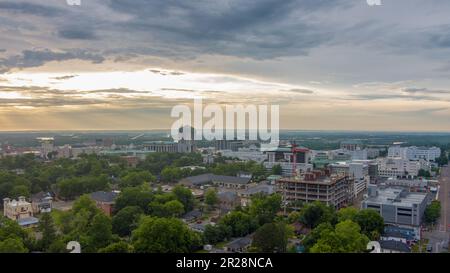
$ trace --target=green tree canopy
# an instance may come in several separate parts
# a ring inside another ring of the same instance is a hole
[[[256,219],[259,225],[264,225],[262,224],[273,222],[274,219],[278,211],[280,211],[282,198],[281,195],[277,194],[268,195],[264,194],[256,194],[251,197],[251,201],[249,209],[250,215]]]
[[[267,223],[257,229],[253,237],[252,247],[254,247],[257,252],[269,253],[278,252],[286,252],[287,245],[289,237],[293,234],[292,230],[289,226],[282,222],[276,223]]]
[[[372,209],[365,209],[359,211],[355,217],[354,220],[360,227],[363,234],[374,240],[378,240],[380,235],[384,232],[384,220],[380,214],[376,211]]]
[[[338,223],[333,232],[333,230],[326,229],[321,232],[320,237],[316,244],[309,250],[313,253],[356,253],[365,251],[369,240],[366,236],[360,233],[360,228],[358,224],[350,220],[345,220],[345,221]]]
[[[131,235],[132,230],[136,228],[140,218],[143,214],[143,210],[137,206],[129,206],[124,208],[117,212],[117,214],[113,216],[112,221],[112,228],[113,232],[121,236],[127,236]]]
[[[153,194],[151,191],[143,189],[140,187],[129,187],[131,188],[126,188],[121,191],[116,200],[115,205],[115,209],[118,211],[128,206],[137,206],[141,208],[145,213],[148,209],[148,205],[153,199]]]
[[[43,213],[41,217],[39,222],[38,229],[42,234],[42,239],[38,242],[41,250],[46,251],[47,251],[50,246],[56,239],[57,238],[55,225],[54,222],[52,215],[49,213]]]
[[[424,214],[424,219],[425,223],[430,224],[435,224],[440,217],[441,211],[441,205],[439,201],[435,200],[431,202],[431,204],[426,207]]]
[[[28,251],[28,249],[26,248],[21,240],[17,238],[8,238],[8,239],[1,241],[0,242],[0,253],[27,253]]]
[[[156,178],[148,171],[134,171],[127,173],[125,176],[121,177],[120,186],[123,187],[134,187],[139,186],[146,182],[148,182],[147,183],[156,181]]]
[[[244,212],[240,211],[232,211],[224,216],[219,222],[220,225],[225,225],[231,229],[231,235],[234,237],[241,237],[251,233],[258,227],[257,219]]]
[[[185,212],[188,212],[193,210],[195,204],[195,200],[191,190],[183,186],[179,185],[178,185],[173,188],[172,193],[175,195],[176,199],[182,203],[184,207]]]
[[[209,208],[213,208],[218,204],[219,200],[217,192],[214,188],[210,188],[206,191],[205,196],[205,200],[206,206],[207,204]]]
[[[119,242],[113,243],[105,247],[106,248],[99,249],[98,253],[132,253],[133,251],[133,247],[129,244],[123,241],[121,241]]]
[[[140,223],[137,229],[133,231],[132,240],[134,248],[136,252],[153,253],[184,253],[191,252],[193,249],[201,244],[201,240],[199,234],[190,230],[181,220],[174,218],[161,218],[148,216],[142,218]]]
[[[318,201],[311,203],[306,205],[301,211],[300,222],[309,227],[310,228],[314,228],[320,224],[327,222],[333,224],[337,221],[337,217],[334,209]]]

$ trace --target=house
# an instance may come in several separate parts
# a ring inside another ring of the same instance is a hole
[[[228,191],[226,192],[220,192],[218,195],[219,203],[219,207],[221,212],[228,212],[241,205],[241,201],[239,196],[238,196],[236,192]]]
[[[182,220],[186,222],[191,222],[196,221],[202,217],[202,212],[198,210],[193,210],[189,212],[182,216]]]
[[[31,196],[31,201],[33,212],[37,214],[40,213],[51,212],[53,203],[53,198],[50,192],[40,192],[35,194]]]
[[[410,253],[411,251],[410,247],[407,244],[400,241],[392,240],[381,240],[379,241],[381,248],[381,252],[384,253]]]
[[[106,215],[111,216],[112,214],[115,201],[116,197],[118,196],[118,192],[116,191],[107,192],[103,191],[100,191],[92,193],[91,192],[90,196],[96,203],[97,207],[103,211]]]
[[[39,221],[37,218],[33,217],[33,209],[31,203],[27,202],[23,196],[19,196],[18,200],[8,198],[4,198],[3,201],[4,212],[4,216],[12,220],[17,221],[20,226],[25,227],[30,227],[36,225]]]
[[[245,190],[239,192],[239,195],[241,199],[241,205],[245,207],[249,205],[251,200],[251,197],[256,194],[265,194],[270,195],[274,193],[275,189],[273,185],[270,185],[262,183],[250,186]]]
[[[229,243],[225,245],[224,250],[228,252],[238,253],[242,253],[247,251],[252,242],[252,239],[250,235],[249,236],[237,238]]]
[[[192,223],[188,225],[191,230],[202,233],[205,231],[206,227],[207,224],[205,223]]]

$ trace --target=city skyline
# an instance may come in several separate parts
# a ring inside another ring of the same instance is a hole
[[[80,6],[68,6],[65,0],[28,1],[1,1],[0,9],[0,131],[73,130],[146,130],[169,129],[175,119],[170,117],[170,109],[177,104],[192,104],[193,97],[200,96],[207,102],[223,104],[280,104],[280,130],[301,130],[450,132],[450,82],[449,71],[450,35],[448,31],[450,4],[435,0],[428,1],[384,0],[382,6],[368,6],[365,0],[308,1],[304,0],[274,1],[201,1],[185,3],[178,1],[147,1],[139,0],[83,1]]]

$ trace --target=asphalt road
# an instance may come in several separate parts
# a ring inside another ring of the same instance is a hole
[[[440,181],[439,197],[438,197],[441,203],[442,209],[441,213],[441,217],[439,221],[439,231],[448,232],[450,231],[450,167],[443,167],[439,181]]]
[[[439,178],[440,186],[439,191],[438,198],[441,203],[441,216],[435,228],[432,232],[427,232],[424,236],[429,239],[429,244],[431,244],[433,248],[433,252],[438,253],[442,251],[448,251],[444,247],[446,244],[448,247],[448,243],[450,236],[450,167],[443,167],[441,170],[441,174]]]

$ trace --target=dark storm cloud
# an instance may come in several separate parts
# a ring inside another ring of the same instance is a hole
[[[410,88],[406,88],[402,89],[402,91],[407,93],[414,94],[430,94],[428,95],[435,94],[450,94],[450,90],[437,90],[425,88],[409,87]]]
[[[282,56],[304,55],[311,49],[331,39],[332,33],[326,30],[320,29],[309,23],[306,17],[307,12],[321,11],[343,5],[349,1],[323,1],[287,0],[283,1],[273,0],[223,1],[190,1],[160,0],[150,2],[142,0],[112,0],[110,6],[115,11],[131,15],[133,19],[119,24],[120,28],[134,32],[139,32],[146,38],[152,41],[156,40],[164,44],[168,44],[173,48],[184,48],[183,54],[196,54],[200,53],[218,54],[256,58],[272,58]],[[170,50],[169,54],[174,54]]]
[[[45,5],[26,2],[18,1],[8,1],[4,2],[0,2],[0,11],[6,11],[23,14],[50,17],[61,15],[63,12],[61,9]],[[40,2],[45,4],[45,1]]]
[[[285,91],[294,93],[305,94],[313,94],[314,92],[313,90],[305,89],[291,89],[289,90],[285,90]]]
[[[91,40],[98,39],[92,30],[93,29],[87,28],[82,29],[80,28],[66,28],[64,29],[60,29],[58,32],[58,36],[65,39],[84,40]]]
[[[79,75],[65,75],[67,76],[55,77],[52,79],[61,80],[65,80],[77,77]]]
[[[70,51],[60,52],[56,52],[46,49],[48,50],[24,50],[21,54],[17,55],[11,56],[7,58],[0,59],[0,72],[4,72],[9,70],[13,68],[17,68],[38,67],[48,62],[53,61],[61,61],[77,59],[90,61],[94,63],[100,63],[104,61],[104,58],[98,54],[76,49]]]

